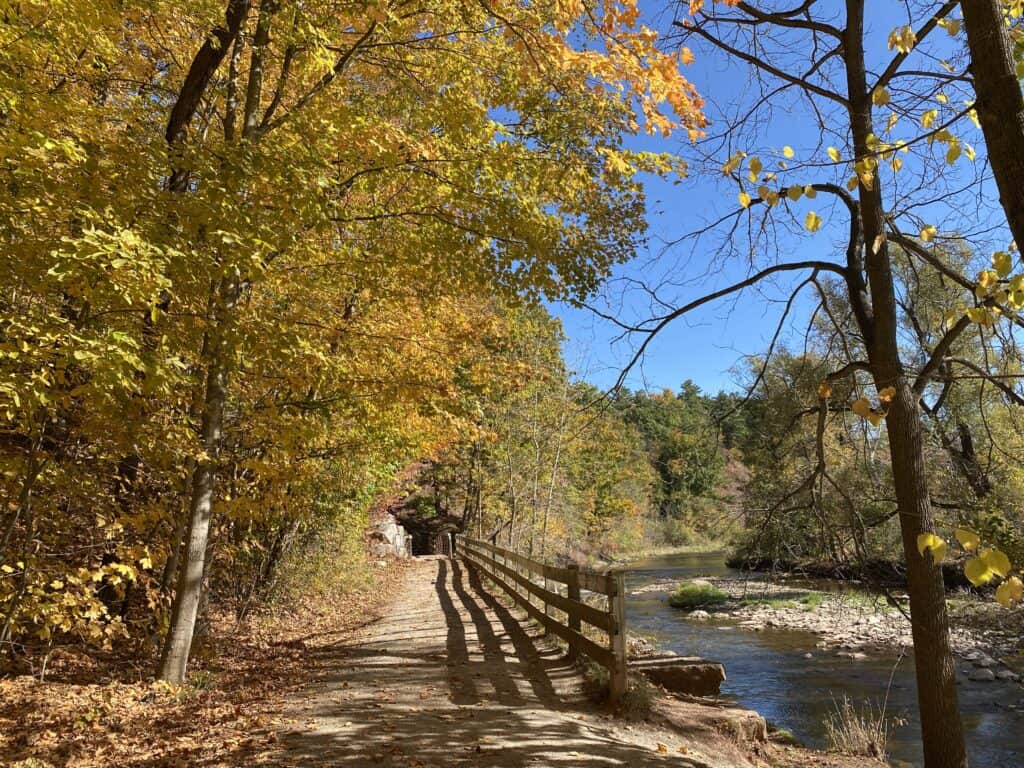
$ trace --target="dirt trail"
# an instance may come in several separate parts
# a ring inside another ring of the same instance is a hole
[[[298,723],[283,737],[290,763],[297,765],[438,767],[443,766],[595,766],[703,765],[677,752],[678,736],[648,725],[632,725],[599,712],[581,696],[579,673],[559,653],[480,588],[474,574],[459,562],[437,559],[417,562],[408,571],[406,585],[387,614],[341,647],[329,647],[331,673],[294,706]],[[658,741],[663,741],[671,753],[658,753]]]

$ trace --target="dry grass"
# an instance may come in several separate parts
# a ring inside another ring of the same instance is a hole
[[[875,707],[866,701],[859,710],[848,697],[844,696],[841,701],[834,701],[834,712],[829,714],[825,722],[825,729],[831,750],[839,753],[884,759],[886,754],[887,738],[890,727],[900,724],[894,719],[886,718],[884,709]]]

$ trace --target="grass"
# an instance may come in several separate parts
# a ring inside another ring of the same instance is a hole
[[[685,610],[693,610],[720,605],[728,601],[728,594],[711,585],[704,583],[688,582],[678,586],[676,590],[669,595],[668,602],[673,607]]]
[[[883,709],[876,710],[868,703],[858,710],[847,696],[840,701],[834,701],[834,711],[828,715],[824,723],[826,735],[832,751],[850,755],[873,757],[879,759],[885,759],[889,725],[896,726],[903,724],[898,719],[886,719]]]
[[[744,607],[751,606],[766,606],[774,609],[797,608],[801,607],[806,611],[812,611],[818,608],[823,602],[823,597],[822,593],[812,592],[797,598],[775,598],[771,599],[753,598],[743,598],[739,604]]]
[[[615,710],[617,715],[626,719],[635,721],[647,719],[658,695],[656,688],[644,675],[629,673],[626,691]],[[605,703],[609,696],[610,675],[607,668],[582,655],[576,662],[583,675],[583,690],[588,699],[595,703]]]
[[[787,745],[799,746],[800,742],[790,730],[777,727],[769,722],[768,727],[769,738],[775,742]]]

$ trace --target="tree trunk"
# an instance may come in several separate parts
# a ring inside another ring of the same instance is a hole
[[[967,762],[959,710],[942,572],[930,559],[919,555],[916,539],[920,533],[932,530],[934,522],[926,478],[921,424],[915,396],[907,379],[901,376],[896,398],[889,408],[887,424],[903,546],[907,565],[908,592],[910,596],[915,663],[926,768],[966,768]]]
[[[221,438],[227,390],[230,355],[228,326],[237,299],[239,282],[237,273],[222,280],[214,328],[212,329],[202,414],[201,439],[202,456],[197,460],[192,476],[188,529],[182,560],[179,569],[169,628],[164,644],[158,678],[177,685],[184,682],[201,598],[215,484],[216,464]]]
[[[907,574],[925,768],[967,768],[967,757],[959,708],[941,568],[918,553],[917,536],[934,528],[923,448],[921,417],[915,395],[900,358],[898,342],[898,312],[891,261],[885,236],[885,218],[879,178],[869,185],[859,184],[862,247],[866,244],[864,262],[870,296],[870,310],[856,315],[866,344],[872,376],[877,389],[893,387],[896,393],[889,406],[886,424]],[[863,49],[864,31],[864,0],[847,0],[847,21],[845,51],[850,120],[855,155],[858,159],[873,156],[868,143],[873,132],[871,99],[867,81]]]
[[[971,71],[976,97],[976,109],[985,139],[988,157],[1011,231],[1018,245],[1024,247],[1024,102],[1012,55],[1013,48],[1004,19],[1002,0],[962,0],[961,5],[971,59]]]

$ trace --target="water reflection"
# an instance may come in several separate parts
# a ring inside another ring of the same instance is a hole
[[[890,734],[888,749],[893,765],[917,766],[922,763],[916,707],[916,690],[912,657],[873,654],[868,660],[854,661],[816,647],[818,638],[811,633],[768,629],[760,633],[739,629],[727,621],[692,622],[667,605],[661,591],[628,596],[627,619],[631,629],[656,638],[660,646],[685,655],[699,655],[725,664],[727,675],[722,694],[758,712],[772,722],[793,732],[803,743],[825,747],[824,717],[845,694],[859,705],[866,700],[881,704],[891,677],[887,706],[888,714],[904,718],[907,723]],[[965,681],[958,690],[973,765],[1012,766],[1024,765],[1024,713],[1004,709],[1000,705],[1024,698],[1021,686],[1003,683],[980,684]],[[689,553],[645,559],[632,565],[627,576],[628,591],[663,580],[737,574],[725,566],[722,553]]]

